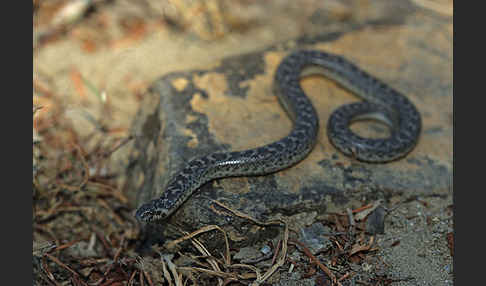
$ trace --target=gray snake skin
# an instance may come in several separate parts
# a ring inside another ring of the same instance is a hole
[[[331,143],[344,154],[365,162],[388,162],[404,156],[413,149],[417,143],[421,130],[421,117],[415,106],[404,96],[381,81],[368,74],[340,56],[318,51],[297,51],[286,57],[278,67],[275,77],[275,88],[279,101],[293,122],[293,128],[289,135],[276,142],[250,150],[222,153],[215,153],[189,161],[185,167],[171,179],[161,197],[144,204],[136,211],[136,216],[140,221],[147,222],[164,219],[171,214],[202,185],[214,179],[233,176],[264,175],[290,167],[305,158],[315,145],[319,128],[318,116],[311,102],[302,89],[299,81],[302,76],[318,73],[327,77],[364,99],[364,101],[341,106],[333,112],[328,121],[327,132]],[[366,119],[373,119],[381,121],[390,127],[391,136],[387,138],[370,139],[361,137],[352,132],[349,127],[352,122]]]

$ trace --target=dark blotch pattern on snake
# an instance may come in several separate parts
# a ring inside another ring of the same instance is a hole
[[[192,160],[178,173],[170,181],[161,197],[144,204],[136,211],[136,217],[140,220],[146,222],[163,219],[170,215],[202,185],[214,179],[233,176],[264,175],[290,167],[305,158],[313,148],[316,142],[319,127],[317,114],[311,102],[302,89],[300,82],[301,77],[311,74],[320,74],[333,80],[365,100],[342,106],[332,113],[328,121],[327,132],[330,142],[341,152],[358,160],[366,162],[388,162],[404,156],[413,149],[417,143],[421,130],[421,117],[415,106],[404,96],[381,81],[368,74],[340,56],[318,51],[297,51],[286,57],[278,67],[275,77],[275,88],[279,101],[293,122],[293,128],[289,135],[276,142],[250,150],[222,153],[215,153]],[[364,138],[352,132],[349,126],[354,120],[375,119],[389,125],[392,136],[376,139]]]

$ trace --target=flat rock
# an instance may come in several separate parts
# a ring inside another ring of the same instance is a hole
[[[330,114],[341,105],[360,100],[324,77],[314,76],[303,79],[301,83],[319,114],[321,128],[317,145],[307,158],[295,166],[276,173],[264,176],[219,179],[206,184],[183,205],[169,220],[169,224],[177,224],[188,230],[194,230],[209,224],[219,225],[228,231],[232,240],[248,246],[263,235],[254,231],[247,221],[217,212],[211,200],[217,200],[232,208],[262,220],[280,215],[291,216],[304,212],[324,213],[338,209],[342,210],[344,205],[357,206],[368,200],[385,199],[397,194],[408,196],[442,194],[450,191],[452,184],[452,38],[448,37],[447,26],[421,25],[422,19],[418,16],[409,20],[408,26],[353,29],[291,40],[260,51],[224,59],[205,69],[178,72],[167,74],[155,82],[146,95],[133,125],[133,133],[136,137],[125,189],[132,192],[138,206],[147,201],[160,196],[167,182],[190,159],[216,151],[244,150],[273,142],[287,135],[291,128],[291,122],[278,102],[272,90],[274,74],[279,63],[287,54],[297,49],[310,49],[321,50],[341,55],[406,95],[417,107],[422,115],[423,129],[418,146],[404,159],[386,164],[370,164],[358,162],[339,153],[329,142],[325,130]],[[365,136],[386,136],[388,129],[377,123],[353,124],[353,130]],[[266,235],[276,235],[271,229]]]
[[[310,226],[306,227],[300,229],[299,240],[306,245],[313,254],[320,250],[325,249],[333,244],[328,238],[328,237],[332,232],[328,226],[324,226],[320,223],[315,223]]]

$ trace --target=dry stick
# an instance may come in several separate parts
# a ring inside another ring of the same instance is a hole
[[[139,276],[140,285],[142,286],[146,285],[145,284],[144,280],[145,282],[144,275],[145,271],[141,270]]]
[[[216,276],[227,278],[242,278],[239,274],[233,273],[229,273],[221,271],[217,271],[204,268],[196,267],[178,267],[179,270],[188,271],[196,271],[205,273],[210,274]]]
[[[76,150],[81,162],[82,163],[85,170],[85,174],[84,175],[83,180],[79,186],[71,186],[63,183],[59,183],[59,187],[60,186],[67,189],[71,191],[76,191],[81,189],[88,181],[90,177],[90,175],[89,166],[84,157],[80,146],[75,143],[71,143]]]
[[[97,286],[101,284],[106,278],[107,277],[103,276],[102,277],[97,280],[97,281],[92,284],[92,286]]]
[[[240,268],[247,268],[255,272],[256,277],[257,281],[259,278],[260,280],[262,276],[259,270],[255,266],[244,264],[234,264],[229,267]]]
[[[126,144],[136,136],[132,135],[129,135],[129,136],[123,139],[114,147],[110,150],[109,150],[103,154],[102,153],[102,157],[106,158],[110,156],[111,156],[112,152],[113,153]]]
[[[89,191],[99,195],[110,196],[112,196],[116,198],[121,202],[125,204],[129,202],[126,196],[117,188],[103,183],[93,181],[89,181],[88,180],[87,185],[95,187],[106,189],[107,190],[91,190]]]
[[[313,276],[317,271],[315,267],[315,263],[312,263],[311,266],[313,267],[310,267],[307,273],[303,274],[302,278],[309,278]]]
[[[230,283],[237,281],[236,279],[232,278],[225,278],[224,283],[223,281],[223,286],[226,286]]]
[[[106,281],[102,282],[104,283],[99,285],[102,286],[104,286],[113,285],[115,280],[117,279],[113,278],[109,278],[108,280],[105,276]]]
[[[55,257],[49,254],[50,253],[46,253],[43,255],[49,258],[49,259],[70,272],[74,275],[77,276],[79,276],[79,274],[68,266]]]
[[[130,135],[127,137],[122,139],[119,143],[109,150],[103,153],[94,160],[92,161],[92,165],[97,166],[99,166],[97,164],[109,157],[116,151],[125,145],[135,137],[136,136]],[[94,151],[90,152],[93,153],[93,152]]]
[[[219,227],[215,225],[209,225],[191,233],[190,234],[184,231],[181,232],[185,235],[183,237],[173,241],[168,242],[166,245],[167,248],[173,248],[177,244],[185,240],[190,239],[195,248],[202,254],[208,257],[207,260],[208,262],[215,271],[221,271],[218,264],[216,260],[200,241],[193,237],[199,234],[213,230],[220,230],[223,234],[225,239],[226,245],[226,261],[230,261],[228,257],[229,257],[229,243],[225,232]],[[218,276],[218,285],[223,285],[223,281]]]
[[[368,204],[353,210],[352,211],[353,214],[358,213],[362,211],[370,208],[373,207],[373,204],[369,203],[371,204]]]
[[[198,259],[201,258],[206,258],[208,257],[204,255],[204,256],[187,255],[179,251],[178,250],[177,254],[182,257],[185,257],[192,261],[194,263],[202,267],[208,266],[207,265],[199,261]]]
[[[256,286],[261,284],[267,279],[280,267],[285,263],[287,252],[289,232],[288,226],[285,222],[281,220],[277,220],[268,222],[262,222],[251,217],[241,212],[232,209],[221,203],[217,201],[210,200],[221,207],[226,209],[235,215],[249,220],[260,226],[266,226],[277,225],[285,227],[284,232],[284,236],[282,246],[282,250],[281,255],[275,264],[265,272],[265,273],[259,280],[258,276],[257,279],[251,283],[252,286]]]
[[[102,242],[103,248],[107,256],[108,256],[111,258],[113,258],[113,254],[111,250],[111,246],[100,231],[96,228],[92,228],[92,229],[100,241]]]
[[[295,262],[294,262],[290,260],[287,260],[290,262],[290,266],[288,272],[289,274],[292,273],[293,270],[295,266]]]
[[[148,282],[148,283],[150,286],[154,286],[154,285],[151,278],[150,279],[150,275],[145,271],[143,271],[143,273]]]
[[[62,285],[60,284],[56,281],[54,276],[53,275],[50,271],[45,260],[46,259],[42,259],[42,264],[41,262],[42,267],[48,278],[50,282],[57,286],[58,286]]]
[[[63,207],[53,206],[54,209],[54,207],[56,208],[55,211],[51,211],[51,209],[47,211],[40,211],[42,210],[37,211],[37,215],[41,215],[44,216],[38,219],[41,221],[41,222],[46,220],[52,216],[56,215],[57,213],[64,212],[82,212],[82,211],[91,209],[91,207],[68,207],[70,206]],[[61,206],[64,202],[60,202]],[[48,213],[51,212],[53,213]]]
[[[213,200],[213,202],[233,213],[234,215],[245,218],[261,226],[278,225],[284,225],[285,227],[282,249],[282,253],[276,264],[275,264],[262,276],[260,276],[259,272],[255,271],[257,275],[257,280],[250,285],[258,285],[262,283],[267,279],[280,267],[285,263],[285,260],[287,251],[289,230],[287,224],[281,220],[265,223],[257,220],[247,215],[235,210],[233,210],[223,204]],[[226,262],[229,267],[232,264],[229,256],[229,244],[225,232],[220,227],[213,225],[202,228],[177,240],[168,243],[166,247],[170,248],[185,240],[190,239],[195,247],[204,255],[211,257],[211,255],[203,245],[197,239],[193,239],[193,237],[201,233],[216,229],[220,230],[224,234],[226,245]],[[226,273],[221,271],[214,259],[208,259],[209,262],[215,270],[211,270],[195,267],[181,267],[178,269],[183,270],[199,271],[219,276],[230,278],[234,278],[235,274]],[[244,265],[244,266],[237,264],[237,267],[245,267],[254,270],[258,270],[250,265]],[[241,278],[240,274],[235,277]],[[219,283],[223,283],[220,279]]]
[[[47,234],[51,237],[55,244],[56,245],[61,245],[60,241],[59,240],[55,234],[54,234],[52,230],[42,226],[38,225],[34,225],[34,229],[36,229],[38,231],[43,232]]]
[[[122,239],[120,243],[120,246],[116,252],[113,259],[114,262],[117,262],[119,257],[121,253],[124,248],[125,238],[125,234],[124,236],[123,234]]]
[[[71,276],[71,282],[75,285],[87,285],[84,281],[80,280],[81,279],[77,276],[73,276],[72,278]]]
[[[136,262],[140,271],[139,277],[140,283],[140,285],[144,286],[145,281],[144,277],[146,278],[149,284],[150,285],[154,285],[148,273],[143,269],[145,269],[144,260],[139,256],[137,256],[137,262]]]
[[[186,282],[185,280],[184,285],[188,285],[189,281],[191,281],[193,286],[198,286],[198,285],[197,281],[192,272],[188,271],[187,273]],[[181,274],[182,276],[182,271]]]
[[[316,264],[318,265],[320,269],[324,271],[331,279],[333,283],[333,284],[342,285],[338,282],[337,281],[335,275],[324,265],[316,258],[304,244],[299,241],[295,240],[291,240],[290,242],[292,243],[300,246],[305,254]]]
[[[78,239],[60,246],[54,248],[56,249],[53,250],[60,250],[70,247],[75,244],[83,240],[85,240],[85,238],[81,238],[83,239]]]
[[[226,209],[235,215],[239,217],[247,219],[253,222],[258,225],[263,226],[279,225],[280,226],[286,225],[286,223],[281,220],[276,220],[268,222],[262,222],[247,215],[237,210],[232,209],[225,205],[217,201],[213,200],[210,200],[221,207]]]
[[[172,262],[167,256],[164,256],[164,259],[168,265],[169,269],[173,275],[176,286],[182,286],[182,281],[180,276],[177,271],[176,267]]]
[[[161,256],[162,267],[162,271],[167,282],[168,282],[169,286],[172,286],[172,280],[170,274],[164,261]]]
[[[87,183],[90,177],[90,169],[82,150],[80,146],[74,143],[73,143],[78,153],[78,157],[79,156],[85,170],[85,172],[83,180],[79,188],[80,189]]]
[[[191,238],[191,243],[204,255],[208,257],[207,260],[208,262],[215,271],[221,271],[216,259],[215,259],[207,249],[199,240],[195,238]],[[218,285],[222,286],[223,282],[219,277],[218,280]],[[226,246],[229,248],[229,245]]]
[[[281,246],[282,240],[279,239],[277,246],[275,249],[274,256],[273,256],[271,264],[273,265],[274,264],[279,252],[279,250]]]
[[[55,213],[58,212],[58,208],[63,204],[63,201],[61,200],[58,201],[53,203],[51,207],[46,211],[45,212],[41,210],[37,211],[37,216],[40,221],[45,220],[50,217]],[[39,217],[40,216],[42,217]]]
[[[368,205],[369,207],[365,208],[367,209],[363,208],[364,207],[357,209],[360,211],[353,211],[355,221],[361,221],[364,219],[377,208],[382,204],[382,200],[380,199],[378,200],[377,200]]]
[[[370,250],[372,245],[374,241],[374,236],[371,236],[370,239],[369,243],[366,245],[361,245],[353,246],[348,255],[351,256],[357,253],[358,252],[362,251],[366,251]]]
[[[82,206],[79,207],[75,206],[68,206],[64,207],[58,207],[55,213],[51,214],[54,215],[57,213],[64,212],[77,212],[88,211],[92,209],[92,207],[88,207]],[[45,220],[49,218],[50,217],[46,216],[45,215],[46,212],[38,211],[42,214],[44,214],[44,216],[44,217],[40,219]]]
[[[259,285],[269,278],[279,267],[283,266],[286,260],[287,254],[288,243],[289,235],[289,231],[288,224],[282,221],[285,227],[284,232],[282,243],[282,247],[281,254],[279,258],[275,264],[269,269],[266,272],[262,277],[261,279],[258,279],[252,283],[251,282],[251,286],[255,286]]]
[[[207,232],[213,230],[218,230],[222,232],[225,240],[225,248],[226,246],[225,253],[225,263],[228,265],[232,264],[231,263],[230,253],[229,246],[229,242],[226,234],[225,231],[218,226],[214,225],[210,225],[204,227],[189,234],[187,234],[183,237],[173,241],[168,242],[166,246],[168,248],[172,248],[177,244],[188,239],[191,239],[201,233]],[[207,251],[203,253],[204,255],[211,256],[211,254]]]
[[[133,285],[135,276],[137,272],[137,270],[134,270],[131,275],[128,282],[128,286],[132,286]]]
[[[348,272],[345,274],[337,280],[339,282],[349,277],[350,276],[356,274],[353,272]]]

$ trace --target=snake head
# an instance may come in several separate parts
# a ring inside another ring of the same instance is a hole
[[[135,214],[135,216],[139,221],[147,223],[159,220],[165,219],[169,214],[168,210],[164,208],[157,207],[158,204],[156,199],[152,201],[147,203],[138,208]]]

